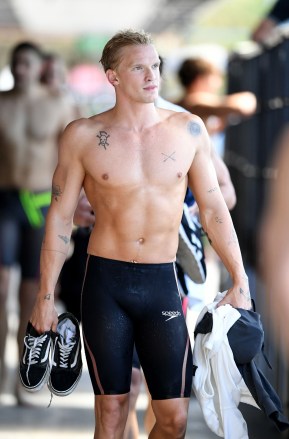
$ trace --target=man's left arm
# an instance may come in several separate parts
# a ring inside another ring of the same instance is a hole
[[[211,154],[217,177],[221,192],[223,196],[227,206],[229,210],[232,210],[236,204],[236,194],[235,189],[232,182],[229,171],[225,163],[212,146]]]
[[[199,207],[200,219],[204,230],[211,244],[221,259],[230,274],[233,284],[225,297],[218,305],[222,305],[229,303],[235,307],[251,309],[251,301],[248,280],[244,267],[241,253],[237,237],[229,211],[221,192],[218,182],[215,169],[211,157],[211,148],[209,136],[203,123],[200,118],[192,118],[188,123],[188,132],[196,146],[196,150],[194,158],[188,174],[188,179],[189,185],[193,192]]]

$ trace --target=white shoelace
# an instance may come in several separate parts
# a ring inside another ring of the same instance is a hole
[[[28,367],[26,373],[27,380],[30,386],[30,381],[28,376],[30,368],[31,365],[36,364],[39,362],[39,358],[41,353],[43,343],[44,343],[47,338],[47,334],[44,334],[38,337],[34,337],[30,335],[25,336],[24,341],[24,343],[29,352],[28,359]]]
[[[59,338],[61,339],[57,339],[56,342],[57,342],[59,347],[60,361],[59,367],[66,368],[68,368],[68,359],[71,352],[76,343],[76,341],[74,341],[70,340],[69,342],[65,343],[65,341],[62,341],[62,337]],[[55,361],[54,364],[56,364]]]

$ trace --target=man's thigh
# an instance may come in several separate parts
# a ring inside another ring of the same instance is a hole
[[[149,291],[149,285],[147,285],[148,292],[145,302],[145,307],[142,314],[137,320],[135,324],[135,342],[140,361],[152,398],[157,400],[177,398],[189,397],[191,393],[192,379],[192,354],[188,332],[182,308],[182,304],[178,290],[175,270],[170,271],[165,265],[163,270],[161,266],[154,287],[153,291]]]

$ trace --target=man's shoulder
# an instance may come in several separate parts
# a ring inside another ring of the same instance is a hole
[[[70,122],[66,127],[64,131],[64,133],[69,134],[73,134],[82,133],[87,130],[91,129],[91,128],[93,124],[90,118],[81,117]]]
[[[66,127],[64,131],[64,136],[72,136],[76,138],[80,137],[84,138],[92,132],[95,132],[100,129],[104,124],[104,120],[101,114],[88,117],[82,117],[74,120],[69,123]]]
[[[157,109],[164,115],[164,119],[173,124],[186,124],[192,122],[198,123],[202,124],[202,121],[200,117],[187,111],[179,112],[168,110],[161,108]]]

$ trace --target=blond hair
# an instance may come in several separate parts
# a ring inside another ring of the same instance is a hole
[[[130,29],[126,30],[120,31],[113,36],[106,44],[103,50],[102,55],[100,62],[106,72],[109,68],[110,69],[114,70],[120,62],[120,51],[123,47],[133,45],[147,45],[152,44],[152,40],[150,34],[146,33],[142,30],[143,31],[137,31]]]

